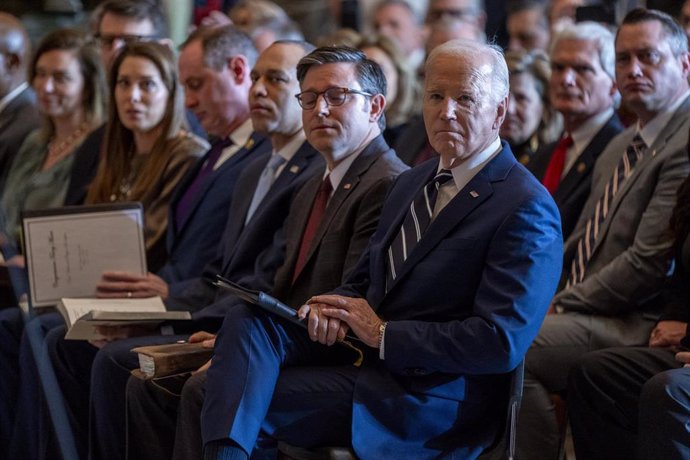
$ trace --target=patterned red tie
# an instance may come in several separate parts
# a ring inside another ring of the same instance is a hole
[[[573,144],[573,139],[569,134],[564,137],[562,137],[553,152],[543,178],[542,183],[553,196],[560,182],[562,174],[564,169],[567,151]]]
[[[323,181],[315,197],[311,210],[302,238],[299,249],[298,256],[293,275],[293,284],[306,262],[307,255],[311,247],[314,237],[325,212],[329,198],[333,189],[331,184],[330,177],[327,175]]]

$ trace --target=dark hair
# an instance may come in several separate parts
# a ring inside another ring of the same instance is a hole
[[[115,96],[117,80],[122,63],[129,57],[140,57],[149,61],[157,68],[162,81],[169,93],[165,114],[159,124],[162,128],[160,136],[156,140],[139,173],[131,184],[130,200],[137,201],[154,186],[167,166],[171,144],[178,136],[182,128],[186,126],[183,104],[183,92],[178,81],[176,62],[173,52],[169,47],[155,42],[140,42],[126,45],[117,56],[110,70],[110,102],[109,117],[105,140],[104,158],[101,162],[96,176],[88,192],[87,203],[109,202],[112,194],[117,194],[122,182],[129,176],[132,157],[137,154],[132,149],[134,142],[134,134],[122,124],[117,111]]]
[[[85,114],[85,118],[93,128],[100,125],[104,117],[105,105],[105,100],[107,92],[104,72],[99,55],[95,47],[90,42],[86,34],[78,30],[66,28],[54,31],[45,36],[38,45],[34,54],[29,71],[29,79],[32,84],[36,76],[36,65],[41,56],[48,52],[57,50],[73,52],[78,60],[84,83],[82,106]],[[50,121],[48,129],[44,134],[48,137],[52,136],[54,127]]]
[[[183,49],[191,43],[200,39],[204,55],[204,65],[217,71],[221,70],[230,58],[238,55],[242,55],[247,59],[250,69],[254,66],[258,57],[258,53],[250,37],[233,25],[228,25],[219,27],[201,27],[195,30],[185,41],[179,48]]]
[[[387,87],[385,77],[379,65],[373,61],[367,58],[363,52],[354,48],[343,46],[328,46],[317,48],[300,60],[297,66],[297,78],[302,84],[307,73],[312,67],[332,63],[349,63],[354,65],[356,78],[363,91],[376,95],[385,95]],[[378,121],[379,129],[384,130],[386,125],[383,112]]]
[[[107,12],[117,16],[121,16],[138,21],[149,20],[152,24],[154,31],[155,38],[167,38],[169,35],[167,23],[162,10],[157,1],[147,0],[107,0],[99,6],[100,16],[98,22],[99,28],[102,18]]]
[[[621,29],[625,25],[629,25],[652,21],[656,21],[661,24],[666,34],[671,50],[675,57],[688,51],[688,39],[685,33],[679,24],[669,15],[658,10],[642,8],[635,8],[628,13],[624,18],[616,34],[616,42]]]

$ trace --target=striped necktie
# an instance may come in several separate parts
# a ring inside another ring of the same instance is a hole
[[[453,177],[451,171],[443,168],[420,192],[411,203],[402,225],[388,250],[388,263],[387,286],[391,286],[405,261],[422,237],[431,222],[439,188]]]
[[[610,207],[616,194],[626,180],[632,173],[637,162],[643,157],[646,146],[643,140],[638,133],[627,148],[607,184],[603,194],[595,205],[594,214],[586,224],[584,236],[578,241],[577,248],[571,266],[566,288],[583,281],[588,261],[591,257],[602,224],[608,215]]]

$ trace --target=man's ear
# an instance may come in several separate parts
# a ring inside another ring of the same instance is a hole
[[[371,97],[370,121],[377,122],[380,117],[383,113],[385,109],[386,103],[385,97],[381,94],[377,94]]]
[[[497,111],[495,119],[492,128],[496,130],[500,129],[501,126],[505,118],[507,112],[509,101],[509,96],[507,96],[501,101],[500,101],[497,107]]]
[[[248,80],[250,68],[246,57],[242,55],[237,55],[228,59],[227,66],[235,83],[239,85],[243,84]]]
[[[5,60],[4,58],[6,70],[11,73],[18,71],[21,67],[21,58],[15,53],[5,53]]]

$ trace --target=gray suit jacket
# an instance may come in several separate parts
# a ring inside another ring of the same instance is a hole
[[[27,135],[33,130],[39,127],[40,123],[40,119],[35,102],[35,96],[31,88],[27,88],[14,99],[5,108],[0,114],[0,192],[4,187],[5,177],[15,156]]]
[[[307,223],[313,202],[323,177],[319,175],[306,183],[295,198],[284,228],[285,244],[285,257],[283,265],[277,271],[272,293],[287,304],[297,308],[312,296],[329,291],[342,284],[353,269],[377,226],[383,201],[394,178],[408,168],[404,164],[388,146],[382,136],[378,136],[364,150],[352,164],[330,199],[323,218],[318,228],[304,266],[294,282],[292,281],[302,236]]]
[[[668,230],[670,217],[676,201],[676,191],[690,169],[686,150],[690,125],[690,98],[687,98],[676,111],[670,122],[663,129],[613,199],[606,219],[602,224],[583,282],[560,291],[554,299],[554,304],[562,306],[565,311],[576,311],[588,314],[611,316],[629,315],[642,317],[642,313],[655,303],[650,300],[658,295],[670,268],[672,237]],[[635,135],[635,127],[630,127],[612,140],[597,161],[593,174],[592,191],[574,231],[565,244],[564,277],[567,277],[578,241],[584,233],[588,219],[593,215],[595,206],[623,153]]]

